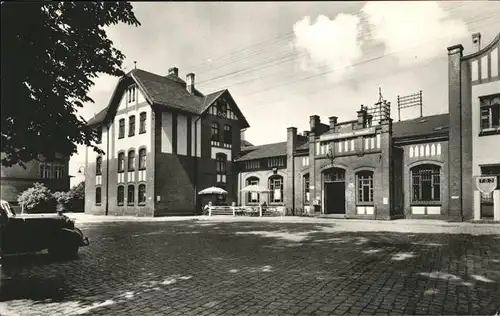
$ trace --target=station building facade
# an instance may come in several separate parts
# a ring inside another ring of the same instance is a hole
[[[189,214],[198,213],[205,201],[196,193],[205,187],[218,186],[227,190],[228,194],[214,202],[254,205],[265,203],[289,214],[328,215],[350,218],[373,219],[419,218],[461,221],[476,219],[500,219],[500,187],[487,194],[479,192],[474,183],[477,177],[487,175],[500,176],[500,121],[499,34],[492,43],[468,56],[463,56],[463,46],[448,47],[449,65],[449,113],[394,122],[389,113],[390,103],[383,99],[367,107],[361,106],[350,121],[339,122],[333,115],[324,123],[318,115],[309,116],[309,130],[299,133],[295,127],[288,128],[284,142],[254,146],[240,137],[249,124],[227,89],[206,95],[194,88],[194,74],[188,74],[185,81],[179,78],[177,68],[171,68],[168,75],[162,76],[136,69],[124,76],[118,83],[108,106],[88,122],[103,135],[99,145],[107,154],[101,156],[88,149],[86,155],[86,211],[95,214],[154,216]],[[262,193],[242,192],[243,187],[254,184],[269,190]],[[385,109],[374,116],[371,109]]]

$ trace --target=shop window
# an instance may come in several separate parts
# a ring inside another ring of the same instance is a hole
[[[260,194],[257,192],[247,192],[247,199],[246,199],[248,204],[257,203],[259,203],[260,199]],[[259,186],[259,179],[256,177],[251,177],[246,180],[246,186],[253,185]]]
[[[124,186],[118,186],[117,191],[117,205],[119,206],[123,206],[124,204]]]
[[[441,168],[439,166],[426,164],[427,165],[421,165],[411,168],[412,194],[412,204],[440,204],[441,193],[440,172]]]
[[[361,171],[356,173],[357,193],[357,204],[373,204],[373,172],[369,171]]]
[[[274,175],[269,178],[269,185],[270,195],[269,193],[270,199],[270,203],[282,203],[283,201],[283,177],[278,175]]]
[[[95,201],[96,205],[101,205],[102,199],[101,201],[102,197],[102,194],[101,187],[96,187],[95,192]]]

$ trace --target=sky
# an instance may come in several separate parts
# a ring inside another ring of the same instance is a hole
[[[361,104],[372,105],[379,100],[379,87],[384,98],[392,104],[391,116],[397,122],[397,97],[423,91],[423,115],[447,113],[447,46],[462,44],[466,54],[473,52],[471,33],[481,32],[483,48],[500,32],[500,2],[472,1],[358,2],[133,2],[134,11],[142,26],[117,25],[109,27],[106,32],[114,44],[126,57],[124,64],[126,72],[132,69],[136,60],[137,67],[158,74],[167,74],[170,67],[178,67],[181,78],[190,72],[195,73],[195,86],[205,94],[227,88],[251,125],[244,137],[255,145],[286,141],[286,127],[295,126],[301,132],[309,129],[309,115],[319,115],[322,122],[327,123],[330,116],[338,116],[340,121],[354,119]],[[95,103],[85,105],[80,113],[86,120],[107,106],[119,78],[101,74],[89,92]],[[76,172],[85,162],[85,148],[79,146],[79,152],[71,157],[69,170],[73,184],[83,180],[83,175]],[[419,116],[419,109],[408,109],[401,112],[402,120]]]

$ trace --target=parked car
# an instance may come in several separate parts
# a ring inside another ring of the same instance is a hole
[[[49,254],[59,258],[70,258],[76,256],[80,247],[89,245],[89,240],[85,237],[80,229],[76,228],[73,220],[61,213],[54,214],[20,214],[4,219],[1,242],[2,242],[2,251],[4,255],[25,253],[42,251],[47,249]]]

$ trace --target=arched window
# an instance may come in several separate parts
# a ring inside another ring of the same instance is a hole
[[[373,204],[373,197],[374,193],[373,186],[373,171],[361,171],[356,174],[357,196],[357,204]]]
[[[146,132],[146,121],[147,113],[145,112],[141,112],[140,115],[140,119],[139,134],[141,134]]]
[[[128,136],[130,137],[135,135],[135,116],[133,115],[129,117],[129,131]]]
[[[95,192],[95,201],[96,205],[100,205],[102,201],[101,198],[102,200],[102,194],[101,187],[96,187]]]
[[[96,163],[96,175],[101,175],[102,173],[102,158],[100,155],[98,158],[97,156]]]
[[[412,199],[412,203],[417,203],[431,204],[440,202],[441,195],[440,188],[441,190],[440,179],[440,167],[436,165],[430,164],[425,164],[416,166],[411,169]]]
[[[119,154],[118,152],[118,172],[124,172],[125,155],[125,153],[124,152],[120,152]]]
[[[124,138],[125,132],[125,119],[120,119],[119,122],[119,130],[118,137],[119,139]]]
[[[271,191],[269,195],[270,199],[270,203],[279,203],[283,202],[283,177],[278,175],[274,175],[269,178],[269,190]]]
[[[135,168],[135,152],[134,150],[130,150],[128,153],[128,171],[133,171]]]
[[[135,189],[134,185],[130,185],[128,186],[127,195],[127,205],[134,205],[135,201]]]
[[[141,148],[139,151],[139,164],[138,168],[141,169],[139,170],[146,169],[146,148]]]
[[[219,141],[219,130],[220,128],[218,123],[214,122],[211,125],[211,140],[214,141]]]
[[[223,182],[221,183],[226,183],[226,172],[227,158],[226,154],[218,153],[216,155],[216,167],[217,181],[218,183]]]
[[[247,192],[247,203],[251,204],[252,203],[259,203],[260,199],[260,194],[256,192]],[[253,185],[259,186],[259,179],[256,177],[251,177],[246,180],[246,186]]]
[[[144,184],[140,184],[138,187],[138,204],[141,205],[145,205],[146,203],[146,185]]]
[[[118,186],[117,191],[117,205],[119,206],[123,206],[124,204],[124,186]]]
[[[303,181],[304,199],[304,203],[309,203],[310,201],[310,178],[309,174],[307,174],[303,176]]]

